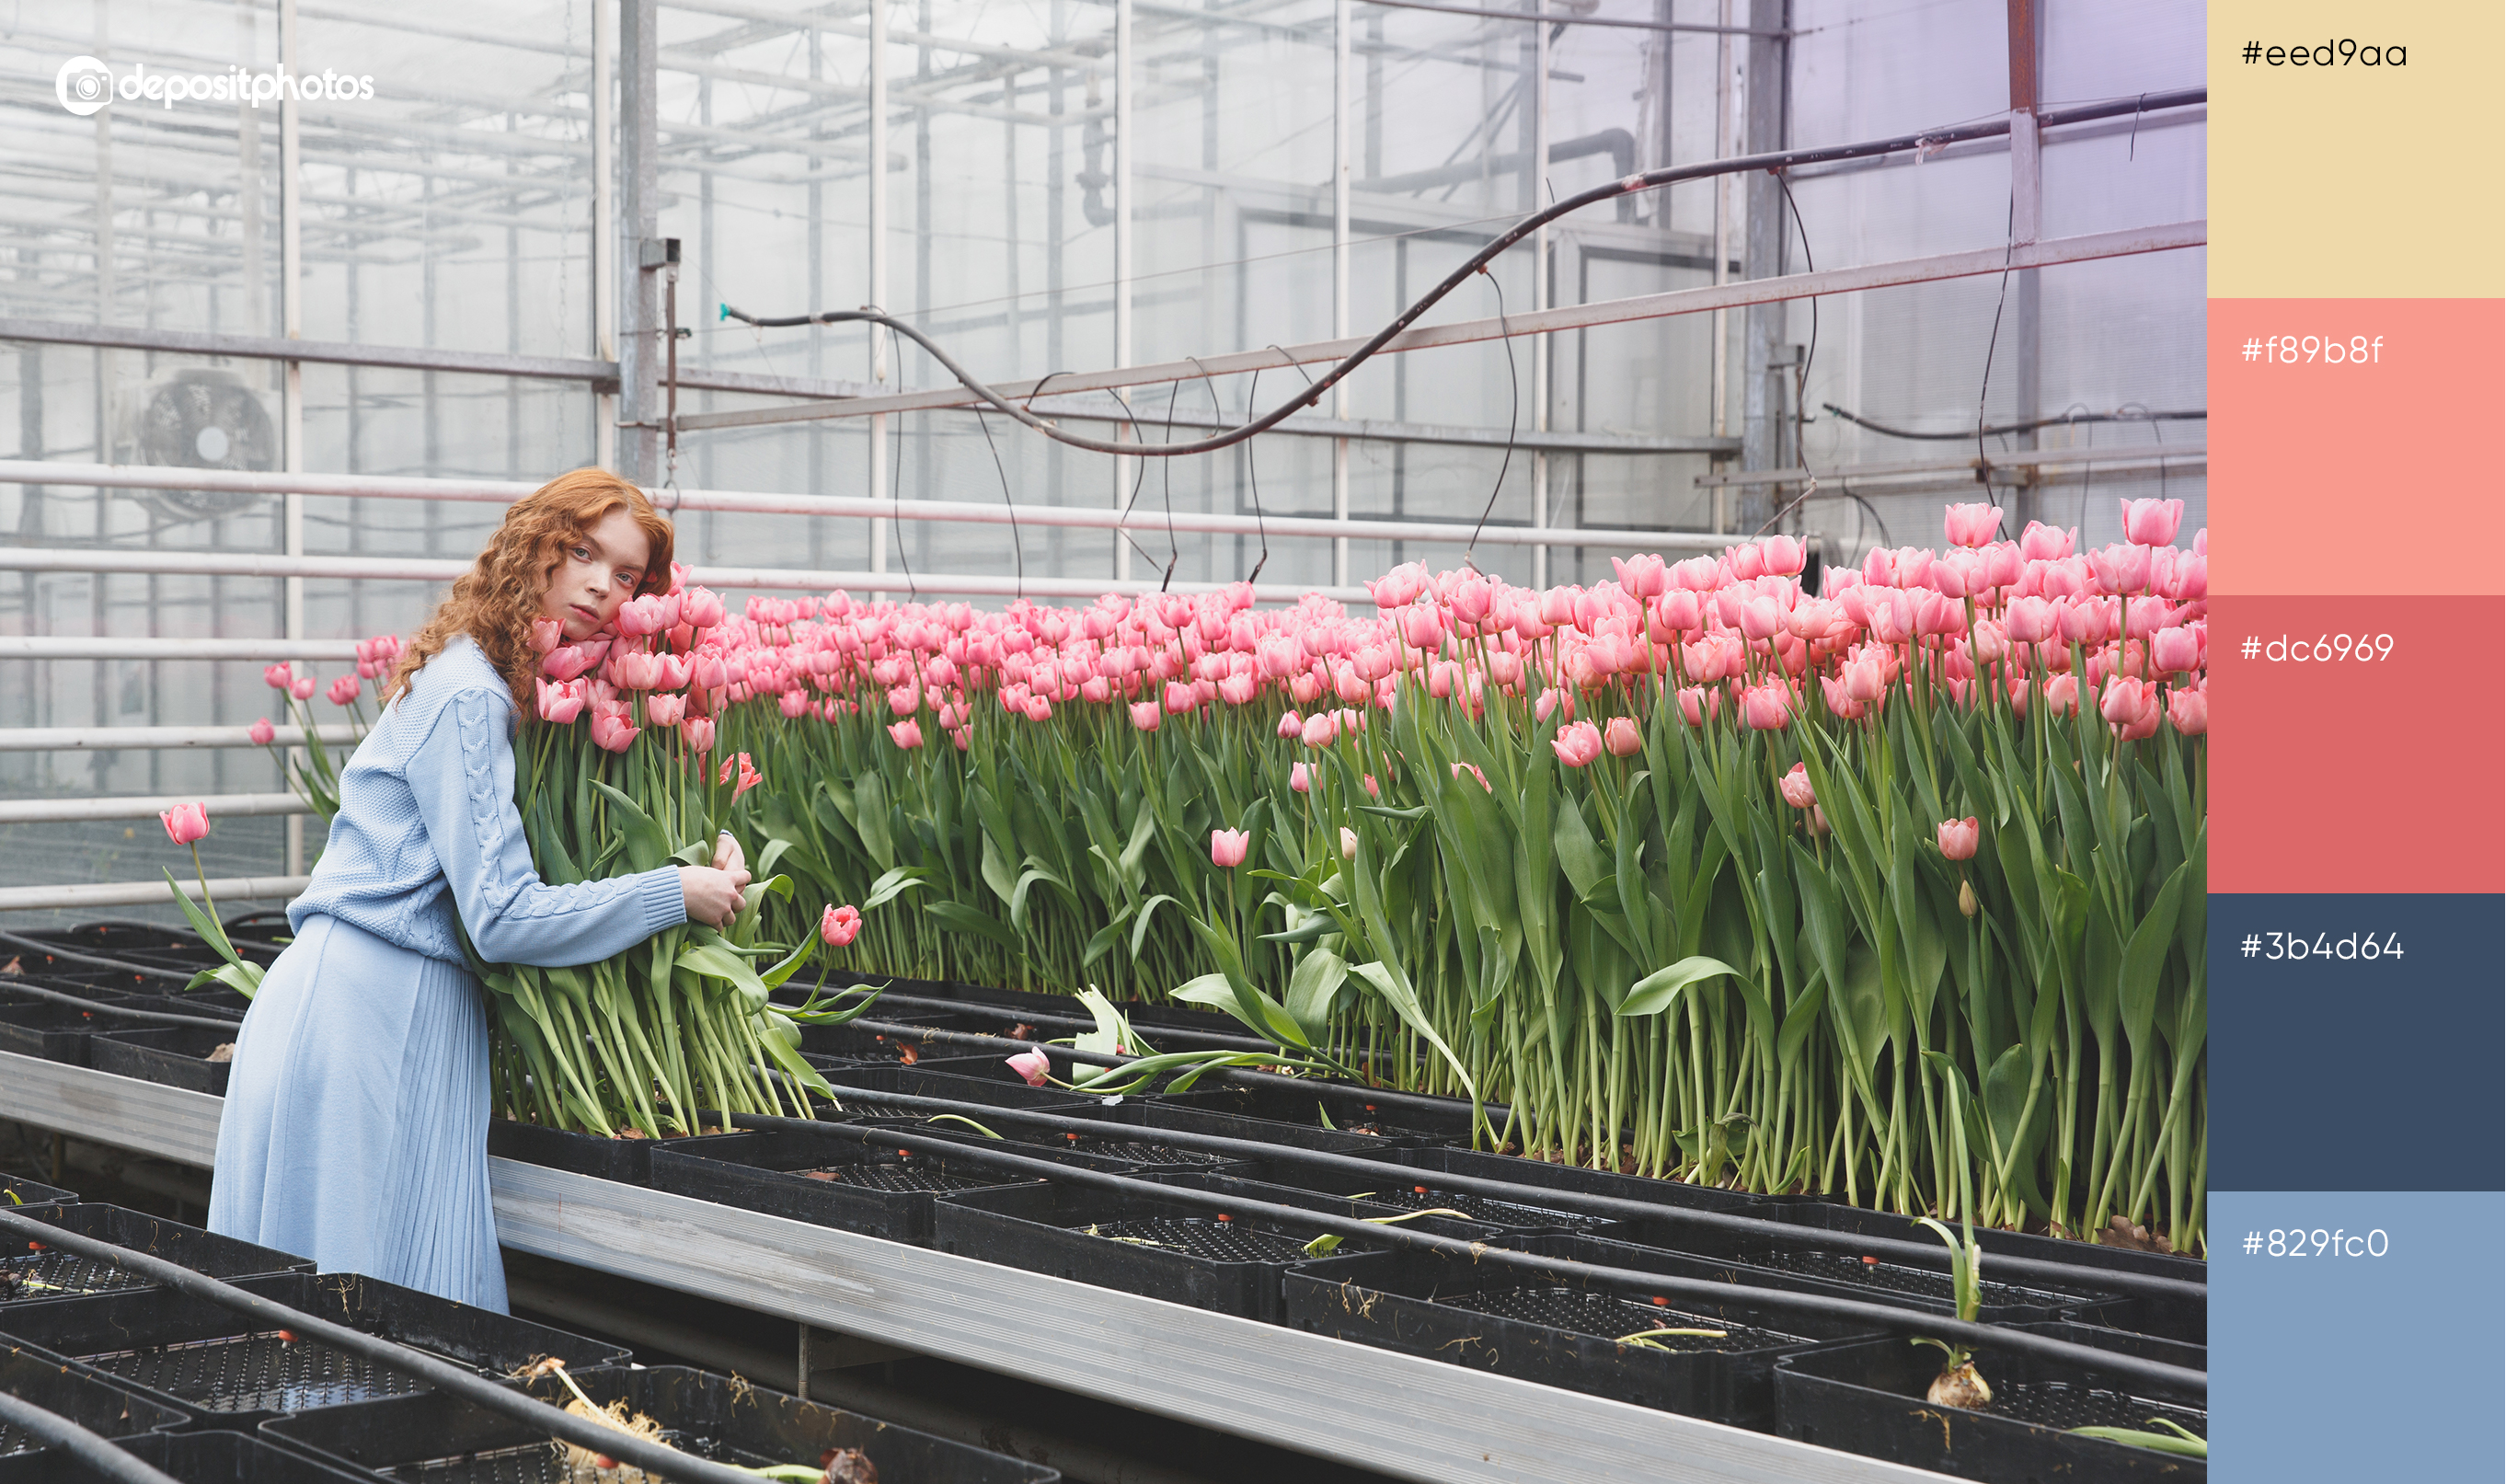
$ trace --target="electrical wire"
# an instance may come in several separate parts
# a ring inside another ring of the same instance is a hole
[[[2069,412],[2057,416],[1989,426],[1983,430],[1987,435],[2001,436],[2028,432],[2051,426],[2068,426],[2105,422],[2154,422],[2164,420],[2202,420],[2207,417],[2206,410],[2132,413],[2120,409],[2112,413]],[[1976,435],[1963,428],[1951,431],[1919,431],[1889,426],[1832,403],[1821,403],[1823,410],[1858,426],[1883,436],[1914,441],[1961,441]]]
[[[1151,452],[1144,446],[1093,438],[1062,429],[1015,403],[967,371],[918,328],[872,307],[779,317],[752,315],[722,303],[719,315],[765,328],[795,328],[820,324],[863,323],[880,326],[913,340],[969,392],[1038,432],[1068,446],[1120,457],[1171,457],[1214,452],[1270,430],[1301,409],[1309,407],[1490,262],[1540,228],[1584,207],[1633,193],[1724,174],[1868,158],[2006,134],[2011,125],[2004,114],[1947,128],[1853,144],[1746,156],[1641,172],[1588,189],[1517,220],[1308,387],[1306,396],[1283,403],[1236,427],[1206,438],[1164,445]],[[2046,113],[2039,121],[2040,127],[2095,120],[2145,108],[2153,96],[2162,109],[2206,102],[2205,89],[2190,89]]]
[[[1475,550],[1477,541],[1502,489],[1514,451],[1520,417],[1520,387],[1511,335],[1505,332],[1506,314],[1501,285],[1493,272],[1486,274],[1497,300],[1497,316],[1509,373],[1509,416],[1508,432],[1503,458],[1489,496],[1465,550],[1464,563],[1476,571]]]

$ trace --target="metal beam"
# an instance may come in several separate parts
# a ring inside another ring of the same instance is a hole
[[[1625,298],[1413,329],[1391,339],[1384,349],[1404,352],[1761,304],[2000,272],[2006,268],[2036,267],[2201,246],[2206,242],[2206,221],[2197,220],[2046,240],[2011,249],[1987,248]],[[1004,397],[1028,398],[1049,380],[1056,393],[1101,390],[1237,374],[1342,359],[1364,346],[1364,338],[1351,337],[1199,358],[992,383]],[[698,430],[971,406],[979,399],[961,387],[683,416],[678,421],[682,434]]]
[[[617,380],[616,365],[591,359],[523,356],[497,353],[130,327],[86,322],[14,317],[0,319],[0,340],[56,344],[216,357],[233,357],[426,370],[462,374],[597,382]]]
[[[60,750],[169,750],[259,746],[244,726],[157,726],[153,727],[49,727],[0,728],[0,752],[27,752]],[[358,742],[362,730],[344,722],[314,727],[314,732],[326,744],[346,744]],[[276,727],[270,745],[293,747],[304,744],[306,730],[297,726]]]
[[[0,634],[0,660],[152,659],[201,662],[212,661],[353,661],[356,657],[353,641],[291,638],[193,638]]]
[[[97,798],[0,800],[0,825],[35,822],[75,822],[155,818],[182,804],[205,803],[213,817],[298,815],[311,813],[310,806],[292,792],[196,796],[110,796]]]

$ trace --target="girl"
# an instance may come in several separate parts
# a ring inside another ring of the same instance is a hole
[[[407,650],[384,692],[387,707],[340,776],[340,808],[307,889],[288,908],[293,940],[269,970],[238,1034],[219,1137],[209,1229],[312,1258],[323,1271],[356,1272],[503,1313],[508,1305],[487,1179],[488,1039],[483,992],[465,966],[461,930],[485,961],[563,966],[604,960],[683,921],[728,923],[750,877],[727,835],[709,868],[678,866],[564,887],[536,877],[514,800],[513,735],[535,706],[532,622],[555,619],[569,643],[601,633],[629,597],[668,587],[673,529],[634,486],[594,467],[564,474],[519,501]]]

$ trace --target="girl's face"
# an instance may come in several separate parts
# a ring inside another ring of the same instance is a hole
[[[623,604],[633,597],[645,575],[649,539],[624,507],[612,510],[591,528],[563,542],[542,599],[541,616],[557,621],[568,643],[584,641],[608,627]]]

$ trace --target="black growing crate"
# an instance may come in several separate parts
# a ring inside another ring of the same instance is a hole
[[[101,1032],[137,1026],[144,1023],[60,1002],[0,993],[0,1050],[79,1067],[90,1066],[90,1041]],[[74,990],[99,1005],[125,1005],[143,1009],[170,1010],[174,1007],[160,996],[118,992]]]
[[[10,1311],[4,1323],[9,1333],[150,1398],[227,1425],[277,1412],[311,1410],[429,1390],[424,1383],[370,1360],[308,1339],[292,1338],[276,1324],[183,1294],[148,1290],[113,1292]],[[506,1376],[549,1355],[576,1368],[624,1361],[625,1350],[355,1274],[297,1274],[236,1280],[234,1285],[287,1307],[399,1343],[488,1376]]]
[[[892,1241],[927,1246],[931,1238],[933,1203],[943,1193],[1019,1183],[1035,1177],[1007,1173],[965,1158],[932,1155],[796,1132],[759,1131],[693,1139],[655,1148],[649,1162],[653,1189]]]
[[[1715,1230],[1671,1214],[1629,1222],[1629,1239],[1578,1238],[1587,1247],[1578,1259],[1596,1264],[1798,1291],[1943,1314],[1955,1313],[1955,1297],[1947,1246],[1917,1260],[1790,1241],[1776,1228],[1764,1234]],[[2096,1285],[2094,1272],[2082,1271],[2080,1284],[2057,1288],[1996,1280],[1988,1258],[1984,1268],[1979,1322],[2022,1323],[2062,1319],[2132,1328],[2138,1301]],[[1929,1236],[1927,1229],[1909,1227],[1916,1236]]]
[[[1464,1148],[1422,1148],[1396,1151],[1391,1158],[1419,1170],[1496,1180],[1534,1188],[1638,1201],[1665,1207],[1753,1214],[1772,1214],[1761,1210],[1762,1198],[1712,1186],[1629,1175]]]
[[[55,1359],[22,1351],[0,1351],[0,1392],[60,1416],[104,1437],[121,1438],[188,1423],[189,1414],[135,1395],[105,1381],[63,1366]],[[0,1461],[39,1452],[40,1446],[31,1436],[0,1420]]]
[[[954,1059],[930,1066],[875,1065],[830,1063],[819,1069],[836,1091],[841,1113],[882,1117],[925,1117],[929,1114],[896,1104],[880,1104],[878,1095],[884,1093],[1042,1111],[1060,1111],[1091,1105],[1095,1102],[1058,1089],[1035,1088],[1015,1077],[966,1076],[954,1070]]]
[[[223,1031],[196,1027],[170,1026],[109,1032],[98,1034],[89,1043],[90,1065],[97,1070],[223,1097],[229,1084],[233,1044],[240,1028]],[[223,1059],[215,1056],[223,1047],[227,1054]]]
[[[0,1209],[16,1210],[33,1206],[74,1203],[80,1199],[76,1192],[14,1176],[0,1175]]]
[[[574,1381],[599,1406],[618,1400],[662,1424],[667,1444],[720,1462],[750,1467],[795,1464],[815,1467],[831,1449],[858,1448],[889,1484],[1055,1484],[1058,1470],[824,1405],[811,1403],[685,1367],[611,1368],[575,1372]],[[437,1394],[396,1398],[268,1422],[262,1432],[304,1454],[434,1484],[531,1484],[564,1478],[550,1439],[528,1426]],[[571,1395],[555,1377],[533,1384],[533,1394],[561,1406]]]
[[[1975,1235],[1989,1258],[1995,1254],[2066,1263],[2081,1267],[2141,1274],[2206,1285],[2208,1264],[2199,1258],[1996,1229],[1978,1228]],[[1768,1200],[1767,1214],[1808,1226],[1870,1236],[1894,1236],[1908,1218],[1860,1206],[1800,1197],[1774,1197]]]
[[[1753,1301],[1746,1294],[1712,1300],[1655,1293],[1640,1284],[1603,1281],[1414,1250],[1399,1253],[1361,1276],[1340,1276],[1327,1263],[1285,1275],[1285,1322],[1311,1332],[1730,1425],[1767,1429],[1774,1417],[1772,1371],[1775,1359],[1824,1342],[1871,1333],[1868,1325]],[[1624,1339],[1656,1328],[1714,1329],[1723,1336],[1662,1336],[1659,1351]],[[1563,1246],[1551,1238],[1539,1250]]]
[[[183,1484],[374,1484],[373,1475],[305,1457],[243,1433],[220,1431],[145,1433],[120,1440],[120,1448]],[[0,1484],[104,1484],[106,1476],[51,1452],[0,1459]]]
[[[2207,1478],[2204,1460],[2068,1434],[2067,1429],[2108,1425],[2160,1433],[2149,1420],[2164,1417],[2206,1438],[2206,1404],[2198,1394],[1987,1347],[1975,1352],[1975,1363],[1995,1396],[1987,1410],[1971,1411],[1929,1404],[1923,1394],[1940,1369],[1941,1352],[1890,1339],[1838,1346],[1786,1357],[1776,1365],[1777,1430],[1786,1437],[1992,1484],[2048,1484],[2075,1480],[2158,1480],[2193,1484]]]
[[[1535,1191],[1517,1201],[1452,1191],[1422,1183],[1418,1173],[1388,1164],[1373,1174],[1311,1170],[1289,1157],[1249,1161],[1234,1176],[1158,1176],[1161,1182],[1195,1180],[1255,1200],[1272,1200],[1367,1218],[1432,1210],[1458,1211],[1475,1240],[1577,1232],[1603,1234],[1615,1228],[1609,1220],[1538,1205]],[[1455,1222],[1456,1218],[1438,1216],[1403,1220],[1401,1226],[1431,1231]]]
[[[21,1214],[70,1233],[155,1256],[220,1280],[310,1271],[315,1265],[307,1259],[108,1204],[75,1203],[25,1210]],[[80,1255],[48,1244],[18,1242],[13,1237],[0,1256],[0,1329],[34,1337],[20,1326],[26,1312],[77,1303],[92,1295],[157,1289],[156,1281],[104,1261]]]
[[[1201,1081],[1190,1092],[1160,1095],[1166,1104],[1377,1138],[1401,1148],[1470,1144],[1472,1138],[1471,1106],[1467,1102],[1408,1095],[1392,1095],[1343,1082],[1279,1077],[1261,1080]],[[1494,1127],[1503,1128],[1508,1110],[1493,1104],[1487,1111]]]
[[[1090,1103],[1068,1109],[1040,1109],[1063,1118],[1104,1126],[1104,1134],[1011,1127],[1006,1121],[995,1129],[1007,1141],[1063,1147],[1090,1147],[1101,1143],[1134,1145],[1154,1153],[1125,1153],[1108,1146],[1103,1152],[1148,1164],[1179,1168],[1213,1168],[1262,1157],[1261,1147],[1220,1152],[1162,1140],[1157,1136],[1167,1132],[1225,1137],[1268,1148],[1299,1148],[1376,1159],[1391,1152],[1378,1139],[1271,1122],[1195,1108],[1168,1106],[1159,1100],[1124,1100]],[[963,1125],[936,1125],[937,1131]]]
[[[934,1246],[943,1251],[1235,1316],[1275,1321],[1282,1317],[1281,1280],[1286,1273],[1315,1261],[1303,1250],[1323,1229],[1216,1212],[1207,1208],[1130,1192],[1114,1193],[1050,1183],[963,1192],[944,1197],[935,1205]],[[1388,1252],[1364,1238],[1349,1238],[1329,1260],[1354,1264],[1345,1271],[1360,1277]]]

